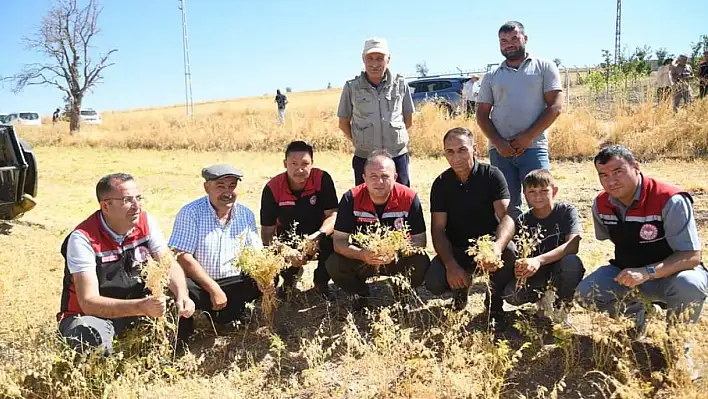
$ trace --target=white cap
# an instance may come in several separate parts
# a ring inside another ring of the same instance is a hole
[[[365,56],[371,53],[380,53],[386,55],[390,54],[388,46],[387,40],[382,38],[370,38],[365,41],[364,48],[362,55]]]

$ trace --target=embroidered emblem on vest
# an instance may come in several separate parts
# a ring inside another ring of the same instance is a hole
[[[402,229],[404,225],[404,218],[400,217],[396,219],[395,218],[394,225],[395,229]]]
[[[647,224],[642,225],[642,226],[639,233],[641,239],[647,241],[656,239],[658,235],[658,230],[656,226],[647,223]]]
[[[309,200],[310,204],[314,206],[315,204],[316,206],[317,201],[317,197],[318,196],[315,195],[311,196]]]

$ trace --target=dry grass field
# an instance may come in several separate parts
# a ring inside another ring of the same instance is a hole
[[[676,347],[687,334],[695,336],[694,361],[708,365],[708,319],[704,316],[694,329],[667,332],[662,319],[651,319],[647,338],[635,340],[627,333],[631,323],[575,308],[572,314],[575,330],[554,329],[527,308],[513,309],[516,329],[496,338],[486,332],[482,318],[484,287],[479,281],[467,309],[458,315],[449,311],[450,297],[432,297],[423,287],[409,294],[407,309],[393,304],[385,281],[374,280],[374,309],[368,315],[348,315],[348,299],[340,292],[336,303],[329,305],[310,292],[313,264],[308,265],[297,297],[279,305],[273,329],[266,327],[255,310],[247,323],[229,331],[215,331],[202,316],[198,335],[188,355],[150,360],[150,354],[114,356],[108,359],[75,359],[57,342],[55,317],[59,304],[63,263],[58,249],[64,237],[95,208],[94,184],[105,173],[123,171],[134,174],[146,198],[145,208],[156,216],[168,236],[176,213],[182,205],[203,194],[199,172],[205,165],[229,161],[247,174],[239,189],[239,199],[258,214],[260,193],[268,178],[282,171],[282,149],[291,138],[307,138],[316,144],[315,163],[333,174],[339,196],[353,184],[348,144],[336,129],[335,110],[339,92],[292,93],[287,124],[278,127],[271,97],[196,105],[194,122],[186,122],[179,107],[104,114],[104,126],[87,128],[71,138],[63,125],[19,132],[35,146],[40,166],[39,206],[19,220],[2,224],[0,249],[0,397],[127,398],[569,398],[703,398],[708,387],[706,379],[693,384],[687,381]],[[580,254],[588,273],[608,259],[612,247],[593,239],[590,204],[600,187],[591,162],[584,161],[604,142],[626,143],[648,161],[641,166],[649,175],[675,183],[693,193],[702,239],[708,236],[708,161],[699,158],[708,148],[708,101],[674,115],[666,109],[647,106],[618,110],[617,120],[598,120],[586,109],[568,110],[555,125],[552,135],[553,171],[561,187],[559,197],[578,206],[584,231]],[[430,182],[448,165],[439,157],[441,137],[449,127],[464,125],[474,128],[474,121],[444,119],[431,108],[417,116],[412,138],[411,181],[427,210]]]

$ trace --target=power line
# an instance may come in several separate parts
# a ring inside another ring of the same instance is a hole
[[[185,88],[186,106],[186,112],[189,119],[192,119],[193,115],[193,103],[191,81],[191,70],[189,52],[188,37],[186,13],[186,0],[179,0],[180,3],[178,7],[181,11],[182,17],[183,49],[184,61]]]

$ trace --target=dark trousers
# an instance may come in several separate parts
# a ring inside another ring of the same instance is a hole
[[[409,164],[410,159],[408,153],[392,158],[396,168],[397,177],[396,181],[399,183],[410,187]],[[355,177],[355,185],[359,185],[364,183],[363,174],[364,176],[364,167],[366,162],[365,158],[354,156],[352,160],[352,165]]]
[[[501,312],[503,304],[503,292],[508,283],[514,279],[514,267],[516,258],[514,245],[510,242],[502,253],[502,259],[504,266],[490,274],[490,284],[491,298],[485,299],[485,304],[489,307],[492,312]],[[439,295],[451,290],[447,280],[446,268],[439,256],[436,256],[432,261],[425,278],[426,287],[432,294]],[[471,274],[475,272],[477,266],[472,257],[466,254],[467,247],[453,247],[453,256],[457,263],[466,271]]]
[[[700,84],[699,85],[699,98],[703,98],[707,96],[705,95],[708,95],[708,83],[702,84],[704,83]]]
[[[190,298],[194,301],[196,310],[208,311],[214,323],[219,324],[225,324],[237,320],[242,314],[245,308],[245,304],[255,300],[262,295],[255,281],[251,277],[244,275],[240,276],[234,276],[216,280],[216,282],[224,292],[227,298],[227,303],[226,307],[218,311],[213,310],[210,296],[208,292],[199,286],[191,279],[187,279],[187,287],[189,291]],[[179,325],[179,334],[180,338],[185,339],[191,334],[194,328],[193,323],[193,318],[180,318]]]
[[[572,303],[573,298],[575,291],[585,272],[581,259],[576,255],[566,255],[560,260],[551,264],[542,266],[534,275],[527,279],[525,286],[517,290],[516,285],[516,278],[508,283],[504,291],[504,298],[509,303],[516,306],[526,303],[534,302],[538,301],[550,283],[555,288],[557,297],[556,305],[559,306],[563,303],[568,304]]]
[[[75,350],[80,352],[96,348],[103,348],[104,356],[108,356],[113,351],[113,339],[132,326],[137,322],[137,317],[131,317],[112,319],[106,319],[93,316],[86,316],[72,315],[61,320],[58,327],[61,335],[65,338],[66,342]]]
[[[476,102],[474,101],[466,101],[466,111],[468,116],[471,116],[475,114],[476,110]]]
[[[377,268],[373,266],[366,264],[359,260],[347,258],[337,253],[333,253],[326,261],[326,267],[334,283],[348,293],[353,294],[359,294],[363,296],[368,296],[369,290],[365,280],[376,275],[392,276],[399,274],[409,275],[411,286],[414,288],[423,284],[426,272],[430,264],[430,260],[426,254],[415,254],[401,259],[397,262],[386,265],[380,266],[377,274]]]
[[[330,255],[334,252],[332,235],[331,235],[321,239],[319,246],[319,251],[317,257],[317,267],[314,272],[314,276],[313,281],[315,285],[325,286],[329,283],[330,277],[326,267],[326,262]],[[293,281],[301,275],[303,271],[303,267],[291,267],[283,270],[280,274],[286,282],[289,280]]]

